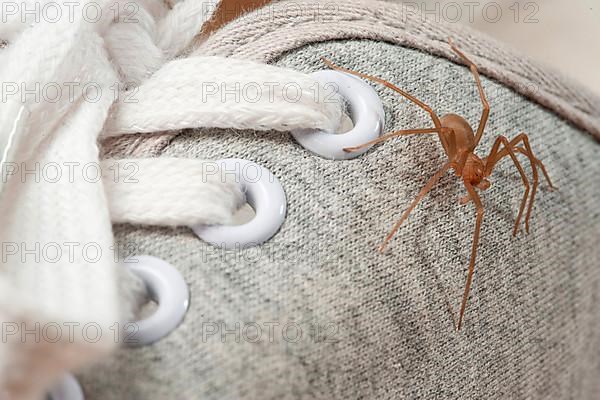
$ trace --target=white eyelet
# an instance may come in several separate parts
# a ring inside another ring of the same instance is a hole
[[[66,374],[60,382],[49,392],[47,396],[49,400],[84,400],[84,396],[83,391],[81,387],[75,378],[71,374]]]
[[[361,145],[379,137],[384,130],[385,116],[383,106],[375,90],[364,81],[350,74],[331,70],[321,70],[310,75],[327,88],[333,84],[341,96],[348,100],[354,126],[351,130],[345,133],[335,134],[305,129],[295,130],[291,132],[298,143],[308,150],[324,158],[338,160],[352,159],[366,152],[371,146],[366,147],[359,151],[345,153],[344,148]]]
[[[156,311],[149,317],[139,321],[132,322],[124,327],[124,343],[130,346],[141,346],[151,344],[167,335],[176,328],[183,320],[189,306],[189,300],[190,296],[188,287],[178,270],[168,263],[158,258],[150,256],[136,256],[125,259],[125,264],[134,273],[144,281],[149,297],[159,305]]]
[[[223,174],[235,174],[236,180],[241,186],[246,195],[247,203],[256,211],[253,219],[243,225],[199,225],[192,228],[198,237],[215,246],[227,249],[242,249],[258,245],[269,239],[279,230],[285,218],[287,205],[285,193],[278,179],[267,169],[253,162],[240,159],[224,159],[217,162]]]

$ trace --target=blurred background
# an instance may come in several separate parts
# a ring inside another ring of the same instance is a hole
[[[476,1],[464,0],[418,0],[412,1],[404,0],[407,6],[418,6],[421,12],[427,11],[429,17],[440,15],[445,22],[466,24],[491,36],[508,43],[530,57],[548,65],[588,87],[600,96],[600,0],[480,0]],[[396,2],[402,2],[403,0],[390,0]]]

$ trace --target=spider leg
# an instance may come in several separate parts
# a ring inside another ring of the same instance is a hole
[[[380,252],[384,252],[383,251],[391,239],[403,223],[408,217],[412,211],[417,205],[433,187],[439,180],[448,170],[452,166],[452,162],[447,162],[444,166],[433,175],[419,193],[418,195],[408,208],[405,211],[399,221],[395,223],[392,229],[385,239],[383,243],[380,245],[379,250]]]
[[[520,147],[515,147],[515,150],[525,155],[530,159],[532,166],[534,181],[531,195],[528,208],[525,219],[526,232],[529,233],[529,222],[533,207],[536,193],[538,185],[538,175],[536,167],[540,167],[551,189],[554,190],[555,188],[552,183],[544,165],[539,159],[535,158],[531,149],[527,143],[526,148]]]
[[[529,233],[529,221],[533,207],[538,186],[539,182],[539,176],[536,163],[536,159],[529,143],[528,137],[525,133],[521,133],[511,141],[511,144],[516,143],[522,141],[526,150],[525,154],[530,161],[531,167],[533,174],[533,184],[530,198],[528,207],[525,218],[525,224],[526,232]]]
[[[432,108],[412,95],[404,91],[393,84],[381,78],[362,73],[339,66],[324,57],[321,57],[322,61],[331,68],[337,70],[379,83],[398,93],[421,108],[429,114],[434,124],[435,128],[441,130],[442,126],[439,118]],[[439,134],[440,140],[446,152],[448,152],[449,146],[447,139],[444,135]]]
[[[482,114],[472,149],[469,150],[473,151],[479,143],[482,136],[489,117],[490,107],[483,88],[477,65],[473,62],[460,50],[457,47],[454,43],[450,37],[448,41],[451,48],[463,61],[470,69],[474,77],[476,82],[483,107],[483,111]]]
[[[420,134],[439,133],[445,130],[445,128],[438,129],[436,128],[424,128],[426,129],[421,129],[401,130],[386,134],[378,138],[357,146],[342,148],[346,152],[352,152],[360,150],[368,146],[383,142],[394,137],[415,134]]]
[[[551,189],[555,189],[545,167],[541,161],[535,157],[529,142],[528,137],[525,133],[521,133],[514,138],[514,139],[510,141],[510,147],[514,150],[528,157],[530,162],[533,175],[533,183],[527,211],[525,218],[525,222],[526,232],[529,233],[529,223],[539,183],[539,176],[537,168],[538,166],[542,170],[543,174]],[[496,163],[502,158],[508,155],[508,153],[505,149],[498,153],[494,162]],[[516,146],[521,142],[523,143],[524,147],[520,147]]]
[[[511,158],[522,178],[525,189],[524,195],[522,200],[513,231],[513,236],[515,236],[518,230],[519,223],[520,223],[529,194],[530,190],[529,182],[521,165],[516,156],[510,143],[507,138],[503,136],[499,136],[495,141],[493,146],[487,158],[486,165],[484,171],[485,176],[489,176],[491,173],[493,168],[499,159],[498,152],[500,148],[500,144],[504,145],[504,149]],[[499,156],[503,156],[502,152]]]
[[[544,176],[550,188],[550,190],[556,190],[556,187],[553,185],[548,173],[544,165],[540,159],[534,158],[534,160],[537,166],[541,169]],[[515,147],[514,149],[523,154],[527,155],[526,150],[522,147]]]
[[[474,270],[481,227],[484,214],[484,209],[481,200],[471,184],[464,180],[464,184],[468,192],[476,207],[476,221],[471,253],[468,273],[465,287],[458,322],[457,330],[461,329],[462,324],[470,292]]]
[[[537,166],[541,169],[546,180],[551,190],[555,190],[557,188],[553,184],[545,167],[543,163],[538,159],[534,157],[534,160]],[[511,147],[515,150],[524,155],[528,156],[525,148],[520,147],[516,146],[521,138],[518,136],[511,140],[510,143]],[[490,166],[493,168],[498,161],[509,154],[504,148],[503,150],[497,153],[496,158]]]
[[[419,129],[401,130],[389,133],[370,141],[360,145],[344,148],[342,149],[346,152],[350,152],[357,151],[365,147],[380,143],[392,138],[400,136],[416,134],[423,134],[436,133],[441,131],[436,128],[427,128],[423,129]]]

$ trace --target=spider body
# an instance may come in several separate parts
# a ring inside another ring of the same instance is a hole
[[[529,222],[539,181],[538,168],[541,169],[551,189],[554,188],[542,162],[535,157],[531,148],[528,137],[525,133],[520,133],[510,141],[504,136],[497,137],[487,157],[482,159],[474,153],[484,132],[489,115],[490,109],[481,81],[477,66],[462,53],[449,38],[449,44],[456,55],[468,66],[476,82],[483,110],[476,132],[464,118],[456,114],[448,114],[438,117],[431,107],[389,82],[382,79],[338,66],[325,59],[322,60],[332,68],[379,83],[395,91],[425,111],[430,115],[434,127],[428,128],[402,130],[390,133],[362,145],[344,149],[349,152],[359,150],[397,136],[428,134],[436,133],[449,160],[432,176],[394,226],[379,248],[382,252],[412,211],[448,170],[453,169],[457,177],[461,177],[467,194],[461,201],[462,205],[473,201],[476,210],[475,227],[471,249],[469,267],[458,320],[449,302],[447,304],[457,330],[461,329],[472,282],[484,210],[483,204],[476,189],[485,190],[492,186],[488,178],[499,161],[509,156],[518,171],[524,187],[524,191],[512,234],[516,235],[526,207],[525,222],[526,232],[529,232]],[[533,175],[533,181],[531,185],[516,155],[517,153],[525,155],[529,161]]]
[[[445,114],[440,119],[442,130],[440,139],[442,143],[449,143],[448,148],[444,148],[445,152],[455,171],[456,176],[461,176],[472,185],[483,190],[487,189],[492,184],[486,179],[485,172],[485,164],[483,160],[470,150],[475,146],[475,134],[469,123],[462,117],[456,114]],[[462,171],[458,166],[463,165]]]
[[[467,121],[462,117],[456,114],[446,114],[441,117],[440,121],[442,128],[448,128],[441,134],[446,136],[446,142],[451,141],[453,135],[456,147],[455,149],[445,149],[447,155],[450,160],[452,160],[460,153],[468,150],[474,146],[475,142],[475,133]]]

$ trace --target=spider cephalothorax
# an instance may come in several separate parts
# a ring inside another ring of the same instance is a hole
[[[486,190],[492,185],[488,179],[498,161],[506,157],[510,157],[519,173],[525,189],[513,230],[513,236],[517,233],[525,208],[528,204],[525,220],[526,231],[529,232],[529,221],[538,185],[538,167],[541,169],[550,187],[554,188],[544,166],[534,155],[529,144],[528,136],[523,132],[510,141],[504,136],[497,137],[488,156],[482,159],[474,153],[484,132],[490,110],[476,65],[465,56],[449,38],[449,43],[452,49],[464,63],[468,65],[475,79],[483,107],[482,115],[476,133],[463,117],[455,114],[447,114],[439,118],[429,106],[391,83],[379,78],[340,67],[323,58],[323,61],[332,68],[380,83],[395,91],[427,112],[431,117],[434,127],[396,131],[359,146],[343,149],[350,152],[358,150],[374,144],[382,142],[390,138],[404,135],[437,133],[448,159],[438,172],[431,177],[412,203],[394,226],[380,247],[380,251],[384,250],[388,243],[419,202],[449,169],[453,169],[457,176],[461,177],[468,194],[460,201],[464,203],[473,202],[476,208],[476,221],[468,273],[458,323],[449,304],[450,311],[458,331],[462,325],[471,286],[484,210],[480,197],[475,189]],[[533,174],[533,182],[531,186],[519,161],[516,157],[516,153],[524,154],[529,160]]]

